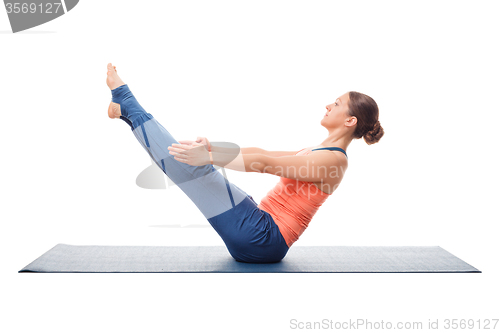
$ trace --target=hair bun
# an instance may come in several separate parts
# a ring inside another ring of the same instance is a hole
[[[366,143],[370,145],[375,143],[379,141],[382,136],[384,135],[384,131],[379,121],[377,119],[377,121],[374,125],[372,130],[368,131],[363,137]]]

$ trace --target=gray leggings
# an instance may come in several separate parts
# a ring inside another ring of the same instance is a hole
[[[249,195],[245,192],[230,182],[210,164],[202,166],[192,166],[175,160],[167,148],[174,143],[178,143],[166,129],[150,114],[141,107],[127,85],[123,85],[111,91],[113,102],[120,104],[123,119],[130,125],[136,138],[158,166],[194,203],[207,219],[221,214],[237,205]]]

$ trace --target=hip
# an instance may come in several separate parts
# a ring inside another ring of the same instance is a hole
[[[271,214],[259,208],[257,204],[249,195],[233,208],[219,215],[209,219],[210,223],[221,237],[225,243],[230,253],[237,261],[261,263],[266,262],[278,262],[285,256],[289,248],[278,226],[274,220]]]

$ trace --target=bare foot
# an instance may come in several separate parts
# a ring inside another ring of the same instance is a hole
[[[118,118],[120,118],[121,114],[120,104],[112,102],[111,102],[108,108],[108,116],[113,119]]]
[[[107,66],[107,77],[106,82],[108,86],[111,90],[118,88],[120,86],[125,84],[118,75],[116,69],[117,68],[110,63]],[[113,119],[115,118],[119,118],[121,116],[121,112],[120,105],[116,103],[111,102],[108,108],[108,116]]]
[[[120,86],[125,84],[122,80],[118,75],[116,69],[117,68],[110,63],[107,66],[107,77],[106,82],[108,86],[111,90],[118,88]]]

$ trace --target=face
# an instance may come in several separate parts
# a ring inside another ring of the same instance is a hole
[[[349,121],[351,117],[348,113],[348,108],[349,94],[348,92],[343,95],[337,98],[333,103],[326,106],[326,112],[320,124],[327,128],[336,128],[340,127],[346,123],[346,121]]]

